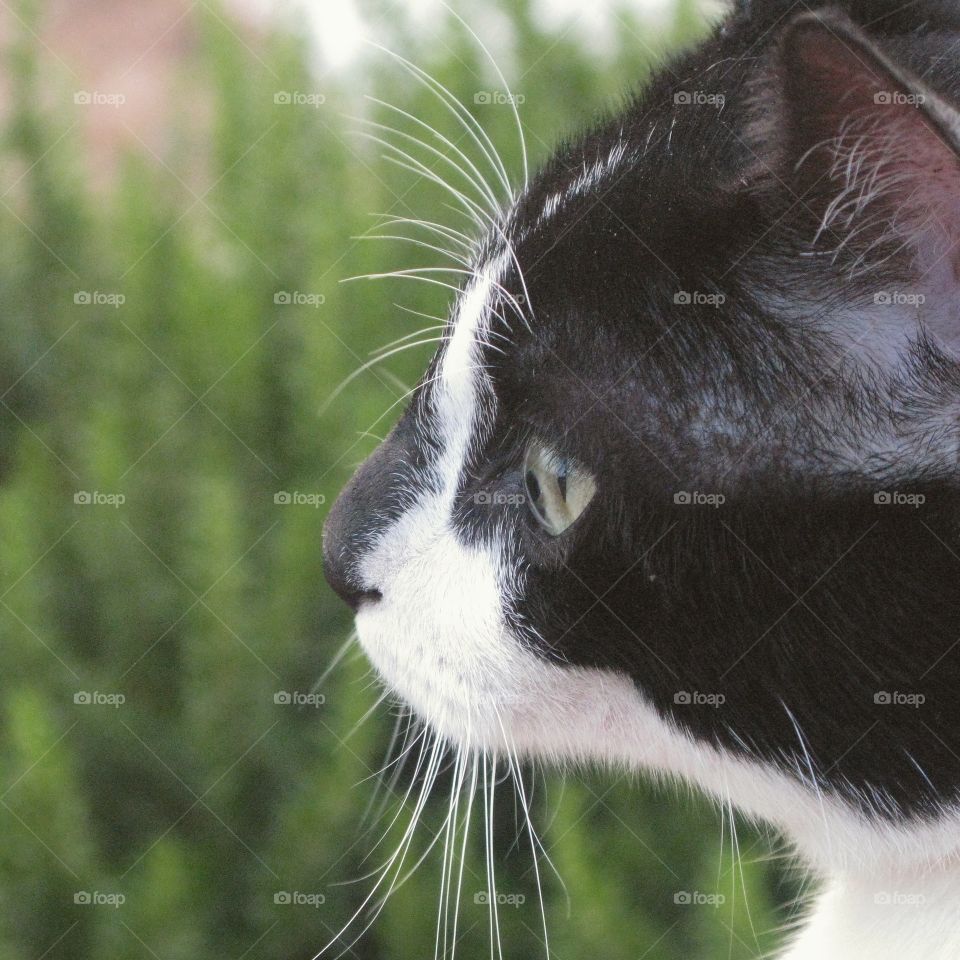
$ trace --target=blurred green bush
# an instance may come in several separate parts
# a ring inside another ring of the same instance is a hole
[[[278,31],[254,55],[218,11],[203,2],[192,10],[202,42],[182,82],[183,103],[209,95],[214,120],[199,140],[186,129],[169,158],[129,157],[107,196],[86,186],[71,120],[73,90],[34,36],[35,4],[19,4],[17,37],[5,53],[14,106],[1,145],[6,182],[0,202],[0,561],[2,565],[0,735],[0,960],[88,958],[311,958],[361,904],[371,881],[348,882],[368,872],[383,850],[366,860],[378,831],[362,833],[361,818],[391,723],[387,705],[357,727],[378,694],[361,656],[348,657],[318,688],[316,682],[350,631],[349,619],[322,581],[319,538],[327,504],[399,413],[398,402],[430,357],[429,345],[399,355],[359,376],[325,409],[332,390],[380,345],[416,330],[420,320],[393,305],[442,317],[446,291],[402,281],[339,283],[344,277],[423,263],[430,251],[358,240],[383,212],[455,223],[441,193],[384,161],[379,148],[354,136],[345,115],[364,111],[397,122],[362,95],[381,97],[451,133],[449,114],[384,55],[361,73],[316,77],[302,43]],[[741,823],[741,860],[731,855],[730,824],[708,803],[611,774],[539,774],[533,806],[547,847],[570,893],[544,871],[552,954],[558,958],[740,958],[769,950],[795,888],[764,860],[766,847]],[[647,74],[653,55],[703,29],[688,3],[660,34],[622,14],[619,49],[604,59],[582,48],[573,29],[558,37],[535,28],[528,2],[491,3],[515,30],[514,74],[534,157]],[[472,102],[496,80],[470,38],[450,22],[427,41],[398,25],[396,44],[466,101],[516,172],[519,161],[510,110]],[[397,960],[433,956],[441,856],[435,850],[347,956]],[[498,886],[526,902],[501,910],[505,955],[515,959],[544,955],[531,856],[506,786],[497,808]],[[489,956],[482,839],[477,831],[464,884],[458,957]],[[299,708],[276,696],[283,691],[322,693],[322,704]],[[446,808],[442,794],[425,815],[424,838],[438,828]],[[276,102],[280,92],[322,93],[322,103]],[[314,503],[283,503],[284,491]]]

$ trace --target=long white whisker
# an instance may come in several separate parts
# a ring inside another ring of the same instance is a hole
[[[362,133],[360,135],[394,152],[397,156],[383,155],[384,160],[409,170],[442,187],[462,204],[463,210],[479,228],[483,229],[486,223],[493,225],[496,221],[489,211],[479,204],[468,195],[444,179],[418,159],[393,143],[372,134]]]
[[[732,798],[728,791],[727,801],[729,808],[732,827],[732,838],[735,849],[735,860],[734,867],[739,873],[743,896],[744,908],[748,922],[758,953],[762,952],[749,904],[749,898],[743,866],[742,855],[735,822]]]
[[[462,176],[473,185],[475,189],[489,200],[492,210],[499,210],[500,203],[489,182],[478,167],[465,151],[438,130],[414,115],[393,104],[371,97],[370,99],[384,107],[395,112],[412,121],[440,140],[446,147],[454,152],[469,169],[471,176],[458,164],[457,167]],[[431,147],[424,141],[406,134],[401,134],[425,147]],[[382,125],[383,129],[388,130],[393,129],[386,125]],[[507,192],[508,201],[511,193],[508,187]],[[393,132],[402,133],[398,129]]]
[[[446,322],[443,317],[425,313],[399,304],[394,304],[394,306],[406,313],[426,319],[434,321],[442,326],[446,326]]]
[[[363,937],[376,920],[396,886],[428,796],[435,782],[444,747],[440,738],[436,737],[419,797],[410,820],[397,849],[388,861],[375,885],[343,929],[346,930],[367,907],[396,864],[391,883],[367,923],[352,941],[337,956],[337,960],[351,950],[356,943]],[[316,960],[332,946],[343,932],[339,934],[312,959]]]
[[[471,750],[471,776],[468,791],[468,801],[464,821],[464,831],[460,854],[460,860],[455,900],[451,942],[452,946],[451,957],[453,958],[456,950],[459,913],[467,851],[467,846],[474,802],[477,790],[479,770],[479,758],[476,750]]]
[[[467,234],[452,227],[432,221],[406,217],[399,217],[389,214],[373,214],[371,215],[384,218],[383,222],[377,225],[378,228],[400,225],[418,226],[444,236],[461,246],[468,253],[473,251],[476,245],[475,240]]]
[[[507,81],[495,58],[479,36],[466,20],[444,0],[440,0],[441,4],[457,19],[470,34],[490,61],[502,84],[512,107],[520,142],[524,174],[524,189],[529,186],[529,168],[527,147],[523,127],[517,106],[517,99],[513,94]]]
[[[369,905],[377,890],[387,877],[393,864],[405,849],[406,843],[412,834],[412,828],[415,824],[417,813],[424,798],[429,779],[425,779],[421,791],[417,806],[396,850],[386,863],[377,882],[351,917],[335,937],[314,956],[313,960],[317,960],[329,950]],[[372,923],[376,919],[376,915],[337,957],[341,957],[354,946],[367,931]],[[436,760],[439,747],[439,740],[435,738],[430,760],[431,767]],[[418,768],[423,759],[426,748],[425,744],[418,762]],[[413,782],[407,794],[412,790]]]
[[[416,747],[418,743],[422,744],[428,737],[428,731],[425,725],[418,723],[413,715],[409,711],[406,715],[407,722],[400,751],[395,759],[385,764],[378,773],[377,789],[384,795],[378,809],[377,813],[369,816],[370,830],[382,821],[390,796],[397,796],[397,786],[406,764],[406,760]],[[390,766],[394,767],[389,778],[384,785],[381,777],[388,770]],[[411,739],[412,730],[419,727],[419,732]]]
[[[360,780],[355,786],[360,786],[370,780],[374,780],[374,785],[359,825],[361,832],[370,821],[371,812],[381,792],[384,788],[384,778],[388,770],[400,764],[414,744],[408,745],[408,741],[410,726],[410,714],[399,711],[396,716],[385,754],[385,761],[379,770]],[[405,729],[404,737],[399,750],[397,748],[401,729]]]
[[[357,378],[368,370],[392,356],[408,350],[440,342],[445,338],[439,336],[404,344],[377,355],[372,359],[364,363],[343,380],[328,397],[320,411],[320,415],[326,412],[339,395]]]
[[[316,693],[320,688],[343,661],[354,645],[358,638],[356,629],[352,629],[347,638],[339,648],[319,678],[315,681],[310,690],[310,693]]]
[[[533,306],[526,280],[514,246],[500,223],[491,219],[491,226],[503,242],[519,277],[526,302],[530,309],[530,317],[535,317]],[[529,319],[517,301],[501,285],[501,289],[514,301],[514,308],[527,327],[531,328]],[[444,206],[457,214],[466,216],[465,212],[445,202]]]
[[[465,257],[450,250],[413,237],[396,234],[367,234],[351,238],[358,240],[385,240],[405,242],[436,252],[451,259],[465,267],[469,267],[470,261]]]
[[[361,862],[366,862],[388,837],[399,820],[407,806],[410,797],[427,757],[430,753],[431,741],[429,734],[429,728],[424,727],[424,731],[427,735],[422,740],[417,760],[408,785],[394,815],[379,839],[364,856]],[[370,873],[357,878],[361,880],[376,874],[380,868],[378,867]]]
[[[483,756],[483,765],[486,855],[487,869],[491,960],[494,958],[494,945],[496,947],[499,960],[503,958],[500,934],[494,859],[494,832],[493,828],[496,775],[496,757],[491,758],[489,776],[487,756]]]
[[[356,122],[362,122],[388,133],[396,135],[423,148],[447,164],[489,203],[491,211],[499,211],[499,201],[471,160],[455,144],[432,127],[400,108],[373,98],[368,98],[383,106],[394,110],[424,127],[458,155],[469,165],[472,174],[449,156],[421,139],[389,125],[362,118],[352,118]]]
[[[494,707],[506,750],[508,765],[520,800],[530,844],[543,928],[545,949],[547,960],[550,958],[549,937],[546,910],[541,876],[539,868],[538,844],[556,874],[556,869],[534,830],[530,814],[530,805],[528,801],[516,753],[506,732],[499,710]]]
[[[460,101],[441,83],[424,70],[412,62],[385,47],[371,41],[372,45],[397,61],[420,83],[440,100],[451,114],[460,122],[467,134],[480,149],[489,164],[496,174],[508,195],[512,192],[508,174],[500,156],[485,130]]]
[[[371,356],[380,354],[391,349],[395,346],[420,336],[444,330],[446,325],[442,322],[438,324],[430,327],[422,328],[372,350],[369,355]]]
[[[438,373],[432,377],[412,387],[390,404],[377,418],[369,428],[371,430],[394,410],[397,406],[405,401],[420,387],[426,387],[438,381],[441,375]],[[468,371],[484,369],[483,365],[472,365],[467,368]]]
[[[446,180],[416,157],[390,141],[370,133],[360,131],[358,135],[382,146],[396,155],[383,154],[381,159],[399,166],[423,178],[440,186],[461,204],[461,212],[465,215],[480,229],[484,229],[486,220],[492,220],[488,211],[460,189]]]
[[[395,277],[416,276],[434,274],[451,274],[461,276],[476,277],[476,271],[457,267],[428,266],[410,268],[359,275],[345,279],[344,282],[368,279],[383,279]]]
[[[441,929],[443,937],[443,957],[446,958],[449,913],[453,868],[456,844],[459,803],[463,782],[465,758],[463,748],[458,746],[456,753],[456,760],[450,796],[446,826],[446,833],[441,873],[441,887],[439,896],[434,960],[438,960],[440,953]]]
[[[418,273],[407,271],[399,271],[395,272],[374,273],[344,278],[340,283],[354,282],[362,280],[371,280],[395,278],[402,279],[410,279],[428,283],[443,287],[456,293],[460,294],[460,288],[454,285],[428,277],[422,276]]]
[[[374,703],[370,706],[342,739],[345,743],[353,736],[376,711],[391,694],[389,689],[384,689],[381,694],[377,697]]]

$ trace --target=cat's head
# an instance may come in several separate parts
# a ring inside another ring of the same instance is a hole
[[[324,549],[328,580],[355,609],[359,640],[388,683],[442,734],[464,745],[552,757],[611,760],[683,776],[790,830],[813,857],[938,848],[960,784],[960,199],[957,35],[937,4],[853,3],[796,16],[784,2],[743,7],[698,50],[668,63],[628,107],[556,153],[479,243],[440,348],[397,427],[351,480],[328,519]]]

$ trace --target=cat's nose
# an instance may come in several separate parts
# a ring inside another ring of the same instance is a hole
[[[340,497],[329,514],[324,527],[323,548],[323,563],[324,575],[334,592],[356,613],[364,602],[375,602],[383,598],[380,590],[363,583],[357,571],[358,556],[355,547],[354,525],[357,519],[354,513],[355,507],[348,494]]]
[[[373,603],[382,599],[382,594],[378,589],[365,587],[354,580],[345,568],[330,563],[325,552],[324,557],[324,573],[329,584],[335,593],[356,613],[364,603]]]
[[[365,560],[380,531],[398,518],[399,508],[391,492],[397,481],[398,464],[410,459],[409,441],[400,424],[360,467],[335,502],[325,522],[323,538],[323,564],[325,576],[333,590],[356,612],[364,604],[377,602],[382,599],[383,584],[367,581],[362,572]]]

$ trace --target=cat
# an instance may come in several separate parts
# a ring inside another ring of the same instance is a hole
[[[960,69],[960,9],[936,0],[842,0],[832,3],[742,0],[701,45],[668,61],[627,106],[563,146],[519,190],[476,245],[439,349],[398,424],[345,488],[325,523],[324,562],[329,583],[354,610],[360,643],[385,680],[436,732],[463,747],[556,760],[602,761],[680,778],[780,831],[824,884],[805,922],[785,948],[782,960],[945,960],[960,957]]]

